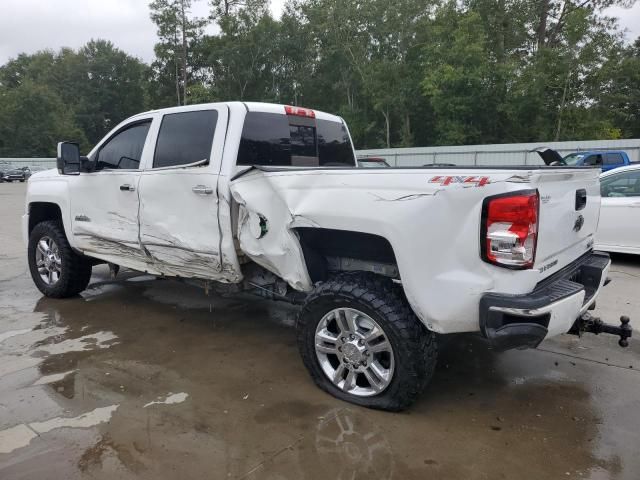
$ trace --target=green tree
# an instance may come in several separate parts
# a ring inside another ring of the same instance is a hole
[[[614,53],[601,70],[596,82],[602,87],[600,91],[599,114],[610,116],[615,127],[623,138],[640,138],[640,36],[631,46],[623,48]]]
[[[82,138],[93,144],[118,123],[128,117],[145,109],[145,85],[147,77],[147,66],[137,59],[114,47],[112,43],[104,40],[92,40],[77,52],[64,47],[57,53],[48,51],[38,52],[32,55],[20,55],[0,68],[0,84],[11,98],[17,102],[19,98],[13,90],[20,92],[32,92],[39,87],[56,99],[49,102],[61,101],[65,105],[65,109],[72,117],[74,125],[78,126],[83,132]],[[14,123],[21,124],[21,119],[12,119]],[[20,90],[21,86],[27,85],[26,90]]]
[[[89,146],[84,134],[74,121],[73,113],[55,92],[43,85],[38,85],[28,80],[21,81],[19,86],[12,88],[1,87],[0,92],[0,156],[9,157],[55,157],[57,142],[63,140],[78,141],[85,150]]]
[[[147,67],[138,60],[115,48],[111,42],[100,40],[92,40],[79,50],[77,59],[68,59],[73,63],[67,68],[72,72],[68,76],[80,73],[82,77],[74,83],[75,92],[67,92],[64,97],[75,109],[76,119],[90,142],[94,144],[119,122],[145,109],[144,85],[147,77]],[[60,66],[65,67],[64,58],[60,58]]]
[[[198,18],[192,18],[190,11],[192,0],[154,0],[149,4],[151,20],[158,26],[157,33],[160,41],[155,46],[156,59],[152,64],[152,73],[150,95],[153,103],[162,106],[174,104],[181,105],[187,104],[189,95],[188,87],[191,80],[197,74],[193,59],[193,51],[203,35],[203,27],[207,24],[207,20]],[[174,100],[170,101],[172,95]]]
[[[495,79],[496,73],[491,62],[487,37],[480,15],[475,11],[460,12],[454,2],[440,9],[432,25],[423,50],[425,75],[422,84],[424,95],[429,99],[436,121],[436,144],[456,145],[497,141],[491,130],[499,110],[495,101],[498,94]]]

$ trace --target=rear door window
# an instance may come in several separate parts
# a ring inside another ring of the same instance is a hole
[[[355,160],[350,139],[345,126],[340,122],[266,112],[249,112],[245,119],[237,161],[237,165],[294,166],[355,166]]]
[[[607,165],[621,165],[624,163],[622,155],[619,153],[607,153],[605,156],[604,164]]]
[[[153,168],[167,167],[191,164],[205,160],[209,162],[218,114],[216,110],[202,110],[189,112],[170,114],[164,115],[159,132],[154,155]]]

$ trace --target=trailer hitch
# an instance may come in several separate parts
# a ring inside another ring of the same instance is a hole
[[[587,312],[577,319],[571,329],[568,333],[580,336],[584,333],[592,333],[597,335],[601,333],[616,335],[620,337],[618,343],[620,347],[628,347],[629,343],[627,339],[632,337],[632,328],[630,324],[630,320],[628,316],[620,316],[620,326],[608,324],[602,321],[599,317],[595,317]]]

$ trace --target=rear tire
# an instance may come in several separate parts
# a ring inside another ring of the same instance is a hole
[[[85,290],[91,278],[92,266],[88,259],[75,253],[69,244],[63,229],[59,222],[53,221],[45,221],[36,225],[30,234],[28,248],[28,262],[31,275],[36,286],[45,296],[55,298],[64,298],[74,296]]]
[[[304,363],[314,381],[319,387],[337,398],[365,407],[393,411],[403,411],[415,401],[433,375],[437,356],[436,334],[427,330],[410,308],[402,290],[388,279],[374,274],[350,273],[337,276],[319,285],[308,297],[298,316],[296,325],[298,345]],[[340,323],[350,321],[353,329],[340,328]],[[377,329],[382,330],[375,339],[372,333]]]

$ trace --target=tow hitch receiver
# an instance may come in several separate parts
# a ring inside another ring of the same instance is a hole
[[[605,333],[620,336],[618,343],[621,347],[628,347],[629,343],[628,340],[632,335],[632,329],[629,323],[630,321],[629,316],[620,316],[620,326],[608,324],[602,321],[599,317],[595,317],[587,312],[577,319],[570,331],[568,333],[580,336],[584,333],[592,333],[597,335],[601,333]]]

